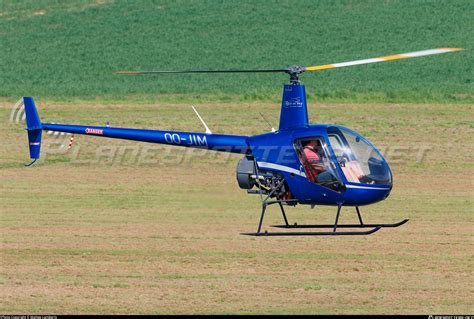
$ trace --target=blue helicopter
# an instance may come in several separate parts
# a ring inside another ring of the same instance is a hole
[[[41,123],[33,98],[24,96],[24,101],[31,162],[24,166],[31,166],[39,158],[43,130],[164,144],[243,154],[243,158],[239,161],[236,174],[239,187],[251,194],[260,195],[262,207],[257,232],[241,234],[256,236],[288,236],[367,235],[387,227],[397,227],[406,223],[408,219],[392,224],[367,224],[363,222],[359,207],[382,201],[389,196],[393,185],[392,174],[388,164],[376,147],[360,134],[343,126],[331,124],[309,124],[305,90],[299,79],[300,74],[307,71],[315,71],[458,51],[462,48],[440,48],[355,61],[306,67],[294,66],[282,69],[236,70],[141,71],[115,72],[119,74],[168,74],[191,73],[249,73],[262,72],[285,73],[290,76],[290,84],[284,84],[279,128],[268,133],[252,136],[213,134],[196,111],[199,118],[206,128],[206,133],[147,130],[140,129]],[[337,211],[334,224],[316,225],[289,224],[284,207],[299,205],[320,205],[337,206]],[[287,230],[275,232],[261,231],[266,208],[274,204],[278,204],[285,224],[273,226]],[[354,206],[359,220],[359,224],[338,224],[342,206]],[[301,229],[327,229],[327,231],[306,231]],[[362,229],[350,231],[340,231],[341,228]]]

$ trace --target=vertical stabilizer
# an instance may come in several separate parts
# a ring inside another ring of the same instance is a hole
[[[40,157],[40,152],[42,133],[42,128],[40,120],[34,101],[32,97],[24,97],[24,104],[25,108],[26,120],[28,135],[30,158],[35,161]]]

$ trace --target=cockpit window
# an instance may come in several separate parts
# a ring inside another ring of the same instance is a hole
[[[328,155],[327,147],[322,138],[318,137],[308,137],[295,140],[294,145],[308,180],[319,185],[338,191],[342,185],[334,163],[330,159]]]
[[[343,128],[331,127],[327,129],[330,143],[335,154],[342,171],[348,182],[367,184],[387,184],[391,185],[392,181],[391,173],[385,160],[379,154],[374,147],[367,142],[363,137]]]

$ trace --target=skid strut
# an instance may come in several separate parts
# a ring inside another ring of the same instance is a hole
[[[335,223],[333,224],[305,225],[300,225],[296,224],[292,225],[289,224],[284,210],[283,205],[291,204],[292,200],[284,200],[266,201],[265,199],[262,203],[262,211],[257,232],[253,233],[241,233],[242,235],[255,236],[326,236],[359,235],[368,235],[376,232],[382,228],[389,228],[398,227],[408,222],[408,218],[397,223],[389,224],[364,224],[358,207],[356,205],[356,210],[360,224],[338,224],[339,219],[342,207],[342,205],[338,205]],[[319,231],[307,232],[303,231],[293,232],[261,232],[261,229],[265,213],[267,206],[271,205],[278,203],[280,207],[285,223],[284,225],[274,225],[271,227],[275,227],[289,229],[299,229],[322,228],[332,228],[332,231]],[[337,231],[337,228],[372,228],[364,231]]]

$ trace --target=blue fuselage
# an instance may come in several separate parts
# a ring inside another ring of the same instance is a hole
[[[392,177],[387,163],[373,145],[357,133],[341,126],[321,124],[309,126],[305,90],[304,86],[299,84],[284,85],[279,131],[253,136],[246,136],[153,130],[60,124],[41,123],[35,104],[31,97],[24,98],[30,153],[30,158],[36,160],[40,155],[42,130],[47,130],[102,137],[115,138],[196,148],[201,148],[218,151],[244,154],[253,156],[260,170],[277,172],[283,176],[291,192],[292,198],[303,204],[338,205],[358,206],[371,204],[385,199],[390,193],[392,186]],[[316,139],[324,149],[324,158],[328,171],[325,175],[332,177],[339,187],[329,187],[324,183],[314,179],[308,171],[308,162],[304,162],[301,155],[301,147],[310,139]]]

